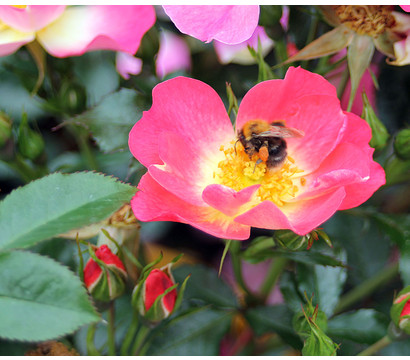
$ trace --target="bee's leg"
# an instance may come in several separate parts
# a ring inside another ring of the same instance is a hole
[[[267,161],[269,157],[269,153],[268,146],[264,144],[262,147],[260,147],[258,154],[261,161],[265,162]]]
[[[241,140],[237,139],[234,145],[235,153],[235,155],[237,155],[236,146],[237,142]]]

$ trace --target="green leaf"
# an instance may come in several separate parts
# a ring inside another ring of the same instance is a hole
[[[313,302],[319,304],[320,309],[328,316],[331,316],[337,304],[347,277],[347,273],[346,268],[340,267],[333,267],[317,265],[313,266],[309,266],[302,264],[298,264],[297,268],[297,272],[299,292],[302,293],[306,292],[309,295],[314,294]],[[343,251],[339,251],[338,254],[339,259],[344,262],[346,261],[346,253]]]
[[[245,314],[245,316],[252,328],[258,336],[268,333],[277,333],[281,336],[283,340],[290,344],[293,348],[302,349],[302,343],[300,339],[293,330],[292,322],[293,314],[285,304],[281,304],[279,305],[250,308]]]
[[[184,300],[194,299],[198,299],[202,301],[206,304],[211,304],[221,308],[234,308],[238,307],[238,302],[235,295],[231,289],[223,280],[218,277],[218,273],[213,269],[200,265],[191,266],[187,265],[183,265],[174,269],[173,274],[176,281],[181,284],[190,273],[191,275],[188,286],[186,287],[184,295]]]
[[[122,150],[128,148],[128,136],[132,127],[141,117],[142,113],[140,101],[138,93],[134,90],[124,88],[103,98],[99,104],[90,110],[65,122],[83,126],[88,129],[102,151],[107,152],[118,150]]]
[[[369,344],[373,344],[385,335],[386,335],[387,328],[390,320],[383,314],[371,309],[361,309],[357,311],[342,314],[336,316],[328,321],[328,328],[327,332],[329,336],[353,341],[357,343]]]
[[[351,81],[351,90],[348,107],[348,112],[351,109],[360,81],[365,70],[369,67],[375,48],[372,37],[365,35],[360,35],[356,34],[353,38],[348,48],[347,55],[348,65]]]
[[[24,341],[42,341],[55,338],[73,332],[79,327],[92,322],[98,321],[99,317],[90,302],[84,287],[78,277],[65,267],[51,259],[32,253],[20,251],[0,253],[0,271],[1,275],[0,290],[0,337]]]
[[[151,345],[148,350],[147,355],[159,356],[163,355],[172,356],[214,356],[219,355],[219,347],[222,338],[229,329],[233,313],[229,312],[211,309],[212,308],[201,308],[183,315],[175,318],[163,326],[160,326],[155,332]]]
[[[82,172],[83,173],[67,174],[55,173],[30,183],[25,186],[15,190],[0,203],[0,226],[1,230],[0,249],[6,249],[30,246],[38,242],[77,228],[101,221],[109,216],[125,202],[128,202],[135,193],[136,189],[130,185],[122,183],[113,178],[96,173]]]

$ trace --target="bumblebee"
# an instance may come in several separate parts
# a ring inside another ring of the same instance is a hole
[[[261,120],[251,120],[245,124],[238,134],[238,141],[243,145],[245,153],[249,156],[250,160],[256,153],[258,157],[257,163],[265,162],[269,170],[280,166],[285,161],[287,154],[287,144],[284,138],[288,138],[295,137],[299,138],[304,136],[304,132],[298,129],[285,127],[284,123],[280,121],[271,123]]]

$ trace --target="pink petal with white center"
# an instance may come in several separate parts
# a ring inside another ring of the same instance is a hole
[[[190,50],[187,43],[179,36],[169,31],[162,31],[160,35],[160,46],[156,61],[156,73],[161,79],[174,72],[184,70],[189,71],[191,67],[191,57]]]
[[[242,240],[249,238],[251,227],[236,223],[233,219],[212,208],[195,206],[187,203],[169,192],[159,185],[149,174],[145,174],[142,178],[138,186],[139,190],[130,202],[134,213],[137,218],[142,221],[174,221],[189,224],[214,236],[224,238]]]
[[[22,46],[36,39],[34,33],[24,33],[8,27],[0,25],[0,56],[6,56],[12,54]]]
[[[319,169],[305,177],[306,183],[303,187],[299,185],[299,189],[304,192],[297,196],[296,201],[322,195],[323,193],[346,185],[362,183],[368,180],[370,173],[370,164],[368,154],[356,145],[348,143],[341,143],[320,165]]]
[[[179,145],[180,152],[186,151],[186,145],[200,154],[203,159],[211,159],[219,158],[222,153],[219,149],[222,144],[226,144],[235,138],[233,128],[223,103],[219,96],[211,87],[200,81],[184,77],[179,77],[159,83],[153,90],[153,103],[151,109],[143,113],[142,117],[133,127],[129,136],[129,146],[132,153],[143,165],[147,167],[152,164],[164,164],[159,155],[159,149],[162,145],[159,141],[159,134],[164,131],[177,133],[183,140]]]
[[[141,72],[142,68],[142,60],[124,52],[117,52],[116,57],[116,67],[117,71],[123,78],[127,80],[130,78],[130,74],[133,75],[137,75]]]
[[[126,52],[130,54],[135,54],[139,47],[143,35],[151,28],[155,21],[155,14],[154,9],[151,5],[143,6],[132,5],[128,6],[102,5],[95,5],[91,6],[77,6],[68,8],[60,18],[50,25],[37,33],[38,40],[49,53],[57,57],[64,57],[80,55],[88,51],[97,50],[112,50]]]
[[[251,38],[242,43],[234,45],[230,45],[214,40],[214,47],[219,60],[223,64],[231,63],[235,63],[245,65],[255,64],[256,60],[252,56],[248,48],[248,45],[257,50],[258,48],[258,39],[260,39],[262,50],[263,57],[265,56],[271,51],[274,46],[274,41],[268,37],[263,27],[258,26],[253,34]]]
[[[0,20],[11,27],[22,32],[31,32],[39,30],[51,23],[61,16],[67,6],[63,5],[29,5],[24,8],[20,8],[8,5],[0,5]]]
[[[258,23],[259,15],[259,6],[255,5],[246,6],[228,5],[222,5],[212,6],[206,5],[192,6],[194,5],[180,6],[171,5],[163,7],[165,11],[177,28],[183,33],[194,37],[202,41],[209,42],[214,39],[227,44],[237,44],[249,39],[252,35]]]
[[[249,203],[260,186],[261,185],[255,185],[247,187],[240,191],[236,191],[229,187],[217,184],[214,184],[207,186],[203,192],[203,198],[205,202],[214,208],[229,216],[233,216],[239,213],[244,211],[243,207],[248,206],[249,208]]]
[[[207,185],[214,182],[213,173],[219,161],[209,162],[199,153],[195,147],[185,143],[184,139],[178,134],[170,132],[163,132],[159,134],[159,156],[165,165],[151,165],[148,169],[151,176],[164,188],[188,203],[198,206],[207,206],[202,197],[202,192]],[[221,161],[223,156],[221,152]],[[180,147],[184,144],[182,149]]]
[[[345,196],[345,191],[342,187],[337,190],[319,197],[286,205],[280,209],[272,202],[268,201],[264,201],[255,207],[235,218],[235,221],[246,225],[268,229],[289,229],[300,235],[305,235],[330,218],[337,211]]]

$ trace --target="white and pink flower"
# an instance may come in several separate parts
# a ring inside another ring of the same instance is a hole
[[[284,80],[273,80],[262,82],[251,89],[241,101],[236,123],[237,129],[241,129],[248,121],[259,119],[267,122],[284,121],[286,125],[305,132],[304,138],[291,138],[287,140],[287,161],[275,172],[266,171],[266,164],[251,160],[236,141],[237,137],[222,101],[213,89],[201,81],[183,77],[174,78],[157,85],[153,91],[153,105],[134,126],[129,135],[129,146],[132,153],[148,170],[138,185],[139,190],[131,201],[132,208],[136,217],[143,221],[175,221],[189,224],[215,236],[233,239],[248,239],[251,226],[269,229],[289,229],[300,235],[307,234],[332,216],[336,211],[355,207],[366,201],[386,181],[383,168],[372,159],[373,150],[368,144],[371,137],[371,129],[364,120],[353,114],[342,110],[334,87],[322,77],[302,69],[290,67]]]
[[[90,6],[38,5],[15,6],[1,5],[0,10],[0,56],[5,56],[11,54],[26,44],[36,40],[45,48],[47,52],[56,57],[65,57],[81,55],[86,52],[94,50],[112,50],[135,54],[143,36],[153,25],[156,19],[154,9],[152,5],[142,6],[100,6],[96,5]]]

